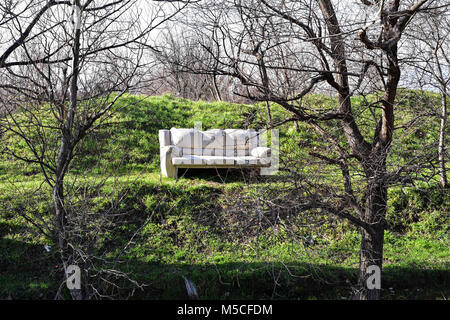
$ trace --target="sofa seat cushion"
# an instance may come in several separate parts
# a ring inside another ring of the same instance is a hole
[[[172,158],[172,164],[175,165],[233,165],[231,166],[240,165],[244,166],[249,165],[270,165],[270,158],[261,158],[250,156],[231,157],[217,156],[205,156],[189,155],[185,155],[181,157],[176,157]]]

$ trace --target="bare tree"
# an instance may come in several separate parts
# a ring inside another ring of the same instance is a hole
[[[30,60],[23,56],[14,54],[32,38],[46,32],[43,30],[35,31],[39,23],[49,11],[58,6],[70,6],[70,1],[54,1],[56,0],[46,1],[44,5],[35,1],[22,1],[14,0],[5,2],[0,4],[0,29],[2,32],[2,39],[0,49],[0,68],[4,68],[22,65],[30,65],[34,63],[44,63],[49,62],[51,58],[59,48],[57,48],[46,56],[42,56],[33,60]],[[56,25],[48,24],[46,30],[50,30]]]
[[[254,101],[269,101],[277,103],[292,113],[292,117],[283,121],[301,121],[307,123],[327,144],[322,152],[314,151],[309,154],[327,165],[337,166],[342,176],[342,189],[331,191],[331,187],[323,189],[311,199],[299,198],[301,210],[321,210],[349,221],[361,230],[360,262],[358,288],[358,299],[379,299],[380,290],[367,284],[373,266],[382,268],[386,208],[388,188],[393,184],[404,181],[410,169],[406,166],[400,166],[387,162],[393,140],[395,105],[402,67],[399,57],[399,46],[402,40],[402,36],[413,17],[430,9],[434,2],[425,0],[409,1],[360,1],[341,3],[328,0],[306,1],[228,1],[224,0],[215,6],[202,6],[197,10],[204,10],[202,28],[210,33],[213,28],[220,36],[220,51],[208,51],[217,61],[218,68],[213,72],[239,79],[244,86],[240,94]],[[351,97],[357,93],[369,93],[378,88],[383,93],[380,99],[368,106],[373,115],[370,129],[358,122],[356,106],[352,105]],[[308,93],[318,89],[335,91],[338,103],[333,110],[306,105],[304,99]],[[288,79],[276,75],[289,72],[305,77],[308,81],[290,91]],[[212,74],[206,64],[195,69],[186,65],[184,70],[205,74]],[[222,18],[220,24],[207,18],[216,15],[219,10]]]
[[[216,36],[212,31],[207,39],[201,34],[194,32],[186,32],[178,31],[176,27],[165,30],[162,39],[158,44],[157,49],[153,54],[154,59],[160,63],[155,72],[160,79],[159,84],[156,88],[158,93],[170,92],[181,97],[196,100],[226,100],[231,101],[233,98],[230,90],[232,79],[221,77],[216,74],[214,70],[217,68],[217,61],[213,59],[204,46],[211,50],[218,50],[217,45],[214,40]],[[198,74],[186,72],[183,66],[189,65],[193,67],[203,64],[208,66],[212,74]],[[199,41],[203,46],[198,46]],[[155,89],[154,84],[151,89]]]
[[[102,1],[86,0],[48,1],[46,6],[40,10],[24,32],[19,28],[20,39],[15,40],[16,26],[11,19],[21,22],[21,14],[13,14],[13,9],[20,10],[20,5],[1,7],[4,18],[2,26],[11,32],[10,43],[0,61],[3,80],[0,86],[2,93],[2,104],[7,114],[1,121],[0,125],[3,131],[12,133],[24,141],[31,154],[5,146],[3,152],[27,163],[38,165],[52,191],[55,214],[54,236],[64,268],[81,261],[86,272],[90,263],[83,248],[78,246],[77,237],[83,237],[83,224],[73,225],[74,221],[83,222],[71,210],[67,200],[66,179],[79,144],[93,129],[104,121],[117,109],[116,102],[126,93],[139,87],[148,80],[146,76],[149,64],[146,54],[147,49],[152,48],[150,33],[179,12],[189,2],[156,2],[146,3],[135,0]],[[93,292],[71,290],[73,299],[91,298]],[[51,114],[53,123],[47,124],[43,117]],[[12,60],[12,51],[18,59]],[[30,3],[27,7],[34,8]]]
[[[439,166],[440,184],[442,188],[448,188],[448,181],[446,171],[446,153],[445,132],[447,127],[448,115],[448,108],[450,77],[450,49],[449,45],[450,41],[450,18],[447,9],[444,7],[433,10],[426,16],[416,22],[418,27],[412,32],[407,35],[411,42],[410,48],[412,55],[409,61],[418,76],[419,80],[424,86],[438,89],[441,95],[441,108],[439,116],[440,120],[440,125],[438,151],[438,160]]]

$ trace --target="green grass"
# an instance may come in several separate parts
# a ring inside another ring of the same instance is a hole
[[[117,210],[132,213],[120,227],[103,236],[97,247],[112,257],[151,214],[152,218],[139,234],[139,240],[125,256],[127,262],[119,267],[147,285],[144,290],[135,292],[134,298],[167,299],[186,299],[183,276],[188,276],[197,286],[202,299],[341,299],[350,297],[351,287],[356,283],[360,235],[353,226],[324,215],[299,214],[281,210],[277,216],[257,201],[267,196],[268,189],[273,194],[287,185],[280,176],[255,179],[250,172],[222,172],[220,179],[213,171],[191,172],[178,181],[160,177],[157,130],[175,127],[192,127],[195,121],[202,121],[204,128],[265,128],[265,109],[256,105],[237,105],[221,102],[195,102],[167,95],[147,98],[129,95],[119,100],[116,112],[99,126],[80,145],[66,181],[67,186],[79,187],[72,195],[75,201],[80,197],[80,190],[88,190],[87,200],[91,212],[103,214],[120,195],[126,194]],[[389,229],[386,233],[382,297],[386,299],[448,299],[450,284],[449,196],[431,184],[415,188],[391,188],[389,195],[388,217]],[[55,250],[45,251],[44,244],[53,245],[51,239],[43,236],[21,216],[39,213],[49,226],[52,221],[51,193],[37,167],[27,165],[2,153],[0,162],[0,298],[53,298],[63,278]],[[280,127],[282,161],[296,165],[300,172],[322,172],[321,182],[338,188],[339,174],[333,167],[306,165],[308,151],[325,143],[303,123],[297,132],[291,123]],[[430,120],[417,125],[425,135],[414,132],[399,133],[390,161],[405,161],[410,149],[434,143],[438,122]],[[371,135],[370,113],[364,104],[379,99],[375,94],[365,98],[355,97],[353,103],[360,112],[357,118],[365,133]],[[399,105],[398,124],[409,121],[408,109],[419,108],[423,98],[406,91]],[[337,101],[317,95],[308,97],[306,103],[322,109],[332,108]],[[27,156],[22,142],[13,136],[5,135],[1,139]],[[272,112],[275,122],[284,118],[287,112],[274,104]],[[57,140],[57,132],[48,131],[50,141]],[[431,93],[427,98],[437,105],[438,99]],[[285,229],[285,225],[293,226],[292,230]]]

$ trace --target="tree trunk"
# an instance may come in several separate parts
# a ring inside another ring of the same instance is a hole
[[[331,0],[319,0],[318,2],[326,22],[329,33],[336,36],[330,38],[330,42],[333,49],[333,58],[335,67],[338,72],[336,76],[339,87],[338,93],[339,111],[345,115],[341,122],[346,139],[354,154],[358,156],[364,168],[368,183],[366,197],[365,209],[360,218],[371,226],[370,230],[361,230],[362,236],[360,248],[360,260],[357,299],[366,300],[377,300],[380,296],[380,289],[370,289],[367,285],[367,281],[371,275],[369,271],[371,266],[377,266],[381,272],[384,236],[384,216],[386,211],[387,195],[387,187],[384,182],[386,152],[392,136],[393,120],[393,104],[399,75],[397,66],[391,63],[391,71],[395,74],[390,77],[390,86],[385,95],[389,102],[383,107],[382,124],[382,134],[381,143],[376,145],[369,144],[361,133],[352,113],[349,84],[346,61],[345,44]]]
[[[57,224],[58,244],[61,258],[64,268],[65,274],[64,276],[67,281],[67,267],[73,263],[73,253],[68,245],[67,232],[67,213],[65,205],[64,188],[64,179],[72,158],[74,134],[73,133],[73,126],[75,114],[77,106],[79,69],[80,59],[80,41],[81,35],[80,24],[81,7],[80,0],[73,0],[73,34],[72,55],[72,73],[70,81],[70,101],[67,113],[64,112],[62,131],[61,144],[57,159],[55,177],[55,184],[53,190],[55,209]],[[71,295],[74,300],[81,300],[83,297],[81,290],[70,290]]]
[[[442,188],[448,188],[448,183],[446,174],[445,159],[445,132],[447,121],[447,96],[445,88],[442,94],[442,105],[441,116],[440,127],[439,144],[438,148],[439,166],[440,180],[440,184]]]
[[[55,209],[56,220],[57,230],[57,241],[64,272],[65,272],[65,277],[67,277],[67,270],[68,266],[72,264],[73,256],[68,245],[67,232],[67,214],[64,201],[64,188],[63,186],[64,180],[63,176],[62,178],[57,180],[53,189],[53,193]],[[83,294],[81,289],[69,290],[73,300],[83,300]]]
[[[67,220],[64,203],[64,197],[63,180],[57,179],[53,189],[53,197],[55,208],[55,212],[57,232],[57,241],[60,254],[62,262],[65,264],[67,260],[67,242],[65,229]],[[66,267],[64,264],[64,270]]]
[[[385,217],[387,201],[387,186],[382,182],[369,182],[368,192],[362,220],[371,225],[371,230],[361,229],[362,236],[360,250],[359,276],[358,283],[358,298],[361,300],[378,300],[380,297],[380,287],[374,289],[371,276],[379,277],[378,280],[381,281],[381,275],[383,256],[383,245],[384,241]],[[371,270],[372,266],[378,267],[377,271]],[[373,275],[378,271],[381,273]]]
[[[375,234],[362,230],[362,239],[360,249],[359,277],[358,282],[358,300],[380,300],[380,288],[369,288],[370,279],[368,278],[373,274],[368,267],[373,266],[377,266],[381,272],[382,268],[383,246],[384,233],[384,229],[380,228]],[[381,280],[381,273],[380,275],[379,274]]]

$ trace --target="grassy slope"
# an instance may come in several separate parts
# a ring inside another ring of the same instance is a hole
[[[358,262],[359,235],[352,226],[319,216],[313,225],[295,228],[296,238],[304,241],[294,240],[282,224],[250,224],[261,214],[247,209],[247,217],[231,209],[238,205],[250,208],[255,205],[255,195],[271,185],[276,189],[277,181],[243,182],[239,174],[227,177],[225,183],[209,172],[177,181],[160,178],[157,133],[162,128],[193,126],[194,121],[203,121],[203,128],[264,128],[264,108],[218,102],[193,102],[165,95],[143,100],[139,97],[127,96],[120,101],[122,108],[95,131],[96,138],[87,138],[78,151],[82,156],[74,163],[68,181],[89,185],[105,178],[100,194],[90,198],[93,212],[102,212],[119,190],[129,190],[121,210],[134,209],[135,217],[126,228],[105,236],[104,246],[112,251],[151,213],[154,217],[141,233],[143,241],[126,256],[130,262],[124,269],[149,285],[145,291],[137,294],[137,298],[186,298],[182,276],[187,276],[197,284],[201,298],[335,298],[348,297],[350,285],[355,282]],[[386,234],[383,298],[448,298],[450,294],[448,215],[449,197],[443,197],[433,186],[424,191],[391,189],[388,217],[393,229]],[[0,297],[52,298],[61,275],[55,254],[44,250],[43,245],[52,243],[37,233],[17,212],[41,212],[45,219],[50,219],[51,205],[49,193],[37,168],[4,157],[0,164]],[[307,149],[317,144],[319,139],[301,124],[299,133],[288,123],[280,128],[283,159],[287,161],[303,159]],[[434,139],[437,124],[426,122],[418,129],[423,133],[407,132],[402,137],[391,158],[404,159],[410,150]],[[401,113],[399,122],[408,121],[409,114],[406,110],[420,107],[411,96],[399,105]],[[329,108],[335,101],[319,96],[310,96],[306,102],[316,107]],[[360,124],[369,120],[369,114],[362,98],[355,98],[354,103],[361,106]],[[285,112],[274,105],[273,115],[276,120],[284,119]],[[333,172],[325,172],[325,181],[333,180]],[[14,137],[4,137],[8,143],[18,144]],[[111,172],[120,172],[119,177],[107,178]],[[307,142],[301,149],[295,141]],[[98,163],[98,153],[103,156]],[[439,101],[431,95],[429,99]]]

